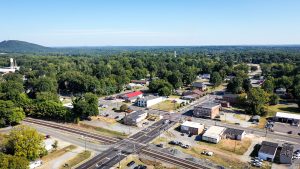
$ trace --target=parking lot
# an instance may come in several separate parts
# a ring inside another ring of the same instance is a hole
[[[300,137],[300,135],[297,134],[300,133],[300,127],[289,125],[291,124],[285,123],[275,122],[273,128],[274,132],[285,133],[285,134],[287,133],[291,135],[296,135]]]

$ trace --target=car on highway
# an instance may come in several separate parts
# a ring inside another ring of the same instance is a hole
[[[135,161],[130,161],[127,165],[127,167],[130,167],[135,164]]]

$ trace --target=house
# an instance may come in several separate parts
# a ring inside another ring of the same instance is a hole
[[[275,91],[276,94],[281,95],[285,95],[287,90],[285,89],[287,88],[277,88]]]
[[[222,98],[224,99],[222,100],[229,102],[230,104],[234,104],[238,103],[238,95],[236,94],[224,94]]]
[[[291,124],[297,126],[299,126],[300,120],[300,115],[298,114],[294,114],[281,112],[277,112],[274,118],[273,119],[278,122],[290,123]]]
[[[133,91],[135,92],[131,92],[120,95],[119,97],[123,99],[127,102],[135,102],[137,99],[142,97],[143,95],[144,94],[140,91]]]
[[[231,128],[228,128],[224,131],[223,136],[225,138],[227,138],[235,140],[242,140],[246,134],[247,133],[243,130]]]
[[[148,96],[141,98],[137,99],[137,103],[136,101],[137,106],[142,107],[150,107],[161,102],[165,100],[166,99],[162,97],[152,96]]]
[[[149,81],[145,80],[131,80],[131,83],[139,84],[144,85],[148,85],[149,83]]]
[[[192,84],[192,88],[193,87],[202,91],[206,91],[207,89],[207,85],[203,84],[205,83],[199,82],[195,82]]]
[[[209,74],[202,74],[201,77],[203,79],[210,79],[211,75]]]
[[[187,121],[186,120],[183,124],[182,123],[180,128],[182,133],[192,134],[194,135],[198,135],[203,132],[204,128],[204,125],[199,123]]]
[[[219,111],[221,106],[219,103],[211,102],[206,102],[204,103],[203,103],[194,107],[193,116],[197,117],[206,118],[214,119],[215,117],[219,115]]]
[[[213,143],[218,143],[221,139],[222,135],[225,130],[225,129],[226,128],[217,126],[213,126],[211,127],[207,130],[205,132],[202,136],[202,140]]]
[[[260,120],[260,116],[259,115],[255,115],[251,117],[251,121],[254,122],[259,122]]]
[[[292,162],[293,153],[294,147],[292,144],[284,143],[282,146],[282,148],[280,152],[280,156],[279,159],[280,163],[285,164],[291,164]]]
[[[261,147],[258,153],[258,157],[261,159],[266,160],[272,162],[273,162],[278,146],[278,144],[276,143],[265,141],[263,141],[261,145]]]
[[[137,126],[139,122],[143,121],[148,115],[149,114],[145,111],[141,110],[137,111],[136,111],[129,113],[131,114],[126,114],[128,115],[124,116],[123,120],[124,124],[128,125],[132,125]]]
[[[205,95],[206,93],[202,91],[199,90],[199,89],[196,89],[192,90],[186,91],[182,93],[183,97],[182,95],[181,99],[188,100],[195,100]]]

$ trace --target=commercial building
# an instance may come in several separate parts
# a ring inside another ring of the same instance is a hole
[[[228,128],[224,131],[223,136],[225,138],[227,138],[235,140],[242,140],[246,134],[247,133],[243,130],[231,128]]]
[[[129,125],[133,125],[137,126],[139,122],[140,122],[147,118],[148,113],[146,111],[140,110],[141,111],[137,111],[131,112],[132,113],[125,115],[127,116],[124,116],[123,120],[124,124]]]
[[[193,116],[198,117],[204,118],[208,118],[212,119],[216,117],[218,114],[219,116],[219,112],[221,105],[219,103],[211,102],[207,102],[202,104],[201,104],[194,107]]]
[[[137,99],[137,106],[142,107],[150,107],[161,102],[165,100],[166,99],[162,97],[152,96],[148,96],[141,98]]]
[[[278,145],[279,144],[266,141],[263,141],[261,145],[261,147],[258,153],[258,157],[264,160],[266,160],[272,162],[273,162],[278,146]]]
[[[282,146],[282,148],[280,152],[280,163],[285,164],[291,164],[292,162],[293,153],[294,147],[292,144],[284,143]]]
[[[202,140],[213,143],[217,143],[221,140],[223,133],[224,132],[226,128],[217,126],[213,126],[211,127],[206,131],[205,132],[202,136]]]
[[[195,100],[205,95],[206,93],[202,91],[201,91],[198,89],[193,89],[195,90],[191,90],[183,92],[182,95],[181,99],[188,100]]]
[[[0,68],[0,73],[5,74],[10,73],[14,73],[15,71],[20,69],[19,65],[18,67],[16,62],[17,61],[12,58],[10,58],[10,67],[6,67]]]
[[[298,114],[294,114],[281,112],[277,112],[274,118],[274,120],[278,122],[289,123],[293,125],[299,126],[300,122],[300,115]]]
[[[118,96],[123,99],[127,102],[135,102],[137,99],[142,97],[143,95],[144,94],[140,91],[136,91],[127,93],[123,94]]]
[[[185,121],[182,125],[181,123],[181,128],[180,128],[182,133],[192,134],[194,135],[198,135],[203,132],[204,128],[204,125],[199,123],[187,121]]]

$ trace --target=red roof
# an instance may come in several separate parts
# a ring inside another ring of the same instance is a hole
[[[128,98],[135,97],[139,95],[144,94],[140,91],[134,91],[136,92],[127,93],[126,95]]]

